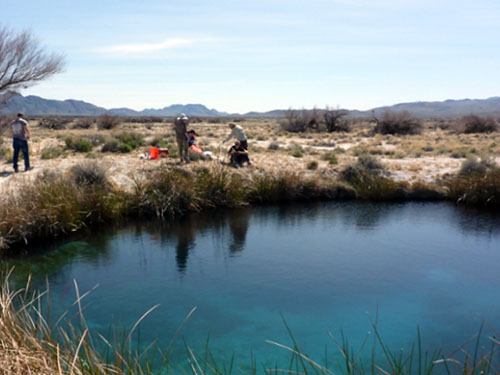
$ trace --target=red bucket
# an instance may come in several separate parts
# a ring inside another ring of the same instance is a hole
[[[149,158],[153,160],[156,159],[158,159],[159,155],[159,149],[156,147],[152,147],[150,148],[149,149]]]

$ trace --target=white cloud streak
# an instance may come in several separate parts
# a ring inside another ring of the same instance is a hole
[[[146,43],[136,44],[120,45],[105,47],[99,50],[100,52],[115,53],[138,53],[153,52],[177,47],[181,46],[188,45],[195,43],[195,40],[190,39],[178,38],[170,38],[162,42],[156,43]]]

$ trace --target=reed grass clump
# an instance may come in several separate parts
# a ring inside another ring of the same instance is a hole
[[[135,191],[133,195],[132,212],[139,215],[154,215],[158,217],[172,217],[183,214],[188,211],[198,211],[200,208],[200,203],[196,196],[195,187],[195,180],[193,174],[186,170],[179,168],[167,169],[169,168],[163,168],[147,173],[142,180],[136,180],[135,187]]]
[[[75,166],[72,173],[63,173],[52,171],[47,171],[35,178],[32,183],[19,186],[14,193],[4,198],[0,207],[0,249],[8,247],[12,243],[36,238],[53,237],[64,233],[73,232],[91,224],[105,221],[120,215],[123,211],[126,200],[124,194],[120,194],[107,182],[107,178],[99,174],[96,167],[87,164],[85,165]]]
[[[308,177],[297,172],[285,171],[271,173],[261,173],[252,175],[249,182],[247,199],[249,203],[278,203],[294,201],[307,201],[331,199],[355,199],[355,193],[352,189],[341,183],[331,178],[318,179],[313,177]]]
[[[403,182],[397,182],[389,178],[386,167],[378,160],[374,156],[363,154],[358,157],[357,162],[348,166],[340,172],[340,179],[352,186],[356,192],[359,198],[379,201],[392,200],[403,200],[408,198],[407,184]]]
[[[447,180],[444,185],[450,190],[448,194],[449,198],[459,203],[478,205],[493,206],[497,207],[500,206],[500,169],[491,161],[487,159],[472,158],[464,161],[457,175]]]

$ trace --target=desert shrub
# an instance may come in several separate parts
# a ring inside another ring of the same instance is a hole
[[[370,180],[374,177],[380,177],[386,175],[387,171],[385,167],[374,157],[366,154],[360,156],[355,164],[349,165],[343,170],[342,170],[340,175],[343,180],[354,185],[362,183],[367,180]]]
[[[421,121],[417,119],[412,117],[408,111],[396,112],[385,111],[382,115],[380,119],[375,119],[376,125],[374,131],[381,134],[406,135],[420,134],[422,131],[422,125]]]
[[[142,135],[134,133],[126,132],[119,135],[115,138],[109,140],[102,146],[101,152],[122,153],[128,153],[144,145],[144,139]]]
[[[93,147],[94,147],[93,142],[89,139],[85,137],[68,137],[65,139],[66,147],[66,148],[77,152],[88,152],[92,151]]]
[[[107,187],[109,183],[107,170],[101,165],[94,161],[87,161],[74,165],[71,169],[72,174],[77,185],[82,186],[87,186],[92,185],[102,187]]]
[[[229,120],[229,119],[222,117],[209,117],[207,120],[208,123],[213,124],[224,124],[228,122]]]
[[[96,119],[93,117],[80,117],[75,120],[72,126],[75,129],[88,129],[92,127],[96,122]]]
[[[327,151],[329,152],[325,152],[322,156],[321,159],[329,162],[329,164],[338,164],[338,161],[336,153],[333,151]]]
[[[129,132],[125,132],[117,136],[117,138],[119,142],[127,145],[130,146],[132,150],[134,150],[144,145],[144,138],[141,134]]]
[[[297,144],[292,144],[288,149],[289,152],[291,156],[298,158],[302,158],[304,155],[303,150],[301,146]]]
[[[61,130],[66,129],[67,125],[72,121],[72,119],[67,117],[45,117],[39,120],[39,126],[47,129],[56,130]]]
[[[162,136],[158,135],[157,135],[153,137],[153,139],[148,144],[154,147],[165,148],[169,148],[170,144],[169,141]]]
[[[470,157],[462,163],[458,173],[459,176],[484,175],[488,171],[495,168],[495,162],[487,158]]]
[[[13,161],[12,160],[13,156],[13,151],[11,148],[4,146],[0,146],[0,160],[7,162]]]
[[[57,158],[63,155],[64,151],[64,149],[60,147],[52,147],[44,149],[41,153],[41,159],[44,160],[52,159]]]
[[[140,117],[128,117],[126,118],[126,122],[133,123],[145,123],[143,124],[161,123],[163,122],[163,118],[155,116],[142,116],[144,117],[138,116]]]
[[[318,162],[313,160],[314,161],[310,161],[307,165],[307,169],[310,170],[317,170],[318,168]]]
[[[271,142],[268,147],[268,150],[279,150],[280,148],[280,146],[278,142]]]
[[[102,147],[101,152],[106,152],[115,153],[119,152],[119,144],[118,140],[114,139],[112,139],[108,141],[104,143],[104,144]]]
[[[326,128],[328,132],[350,132],[350,127],[348,121],[344,118],[348,113],[347,111],[338,109],[331,109],[327,107],[323,113],[323,117]]]
[[[496,120],[492,117],[483,117],[475,115],[467,115],[458,120],[463,125],[459,128],[462,128],[464,133],[489,133],[498,130],[498,124]]]
[[[188,150],[189,158],[192,161],[200,161],[202,158],[201,154],[196,152],[191,152],[193,151]]]
[[[304,109],[302,110],[294,110],[290,109],[285,112],[285,119],[280,122],[281,129],[290,132],[304,132],[309,130],[316,129],[319,127],[321,121],[320,119],[320,115],[317,109],[309,110]]]
[[[97,118],[97,126],[99,130],[109,130],[113,129],[117,127],[121,124],[121,118],[117,116],[115,116],[104,114],[106,115],[102,115]]]
[[[456,158],[468,158],[472,156],[472,154],[476,154],[477,152],[478,151],[474,148],[464,146],[456,149],[451,152],[451,157]]]

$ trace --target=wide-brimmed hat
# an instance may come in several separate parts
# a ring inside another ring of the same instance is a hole
[[[186,114],[182,113],[176,118],[179,120],[188,120],[188,118]]]

